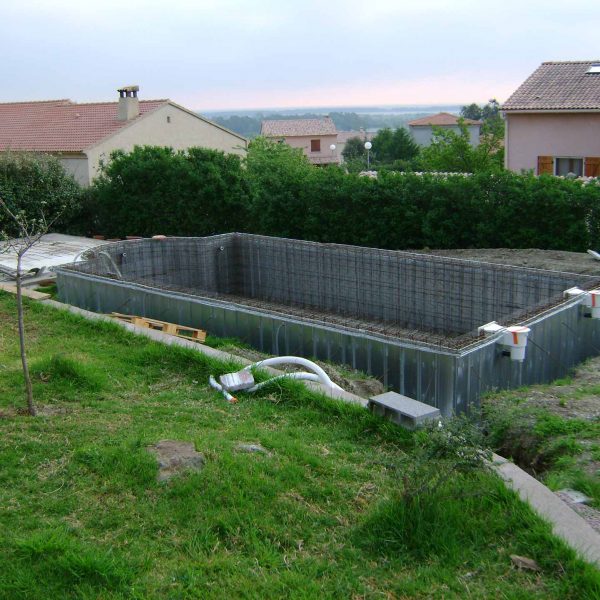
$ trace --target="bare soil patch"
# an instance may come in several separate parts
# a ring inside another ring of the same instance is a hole
[[[492,248],[494,249],[456,249],[448,250],[432,249],[416,250],[416,252],[448,257],[531,268],[551,270],[583,274],[595,276],[600,276],[600,261],[596,261],[588,253],[582,253],[552,250]]]

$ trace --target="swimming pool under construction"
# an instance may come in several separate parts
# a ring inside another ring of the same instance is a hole
[[[589,356],[600,354],[600,323],[595,306],[599,278],[578,274],[539,270],[413,253],[231,233],[202,238],[165,238],[116,242],[90,250],[83,261],[57,268],[59,298],[63,301],[92,311],[128,313],[199,328],[215,336],[236,337],[263,352],[307,357],[347,364],[381,379],[385,387],[439,408],[445,414],[469,410],[484,392],[494,389],[547,382],[565,375],[569,369]]]

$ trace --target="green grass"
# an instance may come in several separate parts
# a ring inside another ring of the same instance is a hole
[[[217,362],[190,350],[163,346],[129,334],[116,324],[92,322],[31,302],[25,308],[35,396],[41,415],[33,419],[17,411],[24,405],[12,296],[0,293],[0,599],[43,598],[161,599],[224,598],[599,598],[600,576],[550,534],[550,529],[493,475],[459,476],[433,495],[405,503],[400,495],[402,476],[398,466],[411,450],[412,436],[356,407],[330,401],[293,382],[231,405],[207,386],[207,376],[233,370],[237,365]],[[205,469],[159,484],[156,480],[157,466],[145,447],[163,438],[190,441],[206,458]],[[512,553],[533,557],[543,569],[540,574],[514,570],[509,558]],[[236,453],[238,442],[261,443],[271,455]]]
[[[57,297],[57,287],[56,283],[50,283],[49,285],[43,286],[37,286],[34,290],[43,293],[48,293],[53,299]]]
[[[580,402],[599,396],[600,386],[594,383],[579,382],[576,375],[545,386],[534,386],[520,390],[505,391],[490,395],[482,402],[493,446],[504,455],[511,457],[524,468],[529,470],[552,489],[573,488],[585,493],[591,498],[594,506],[600,508],[600,420],[596,418],[582,418],[577,416]],[[563,386],[571,386],[562,392]],[[583,365],[584,372],[589,366]]]

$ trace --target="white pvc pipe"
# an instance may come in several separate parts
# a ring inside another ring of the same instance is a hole
[[[305,358],[293,356],[283,356],[281,357],[275,357],[266,359],[245,367],[244,370],[249,370],[255,367],[260,368],[260,367],[273,366],[283,364],[295,364],[309,369],[315,373],[318,381],[328,388],[343,391],[343,389],[332,381],[324,370],[317,364]]]
[[[209,385],[218,391],[222,393],[227,400],[232,403],[237,402],[237,398],[234,397],[217,382],[211,374],[209,380]]]

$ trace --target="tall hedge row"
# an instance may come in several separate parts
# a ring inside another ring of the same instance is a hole
[[[376,179],[345,173],[337,167],[315,168],[299,153],[287,147],[258,139],[254,142],[245,161],[213,151],[196,149],[183,153],[161,148],[138,148],[129,154],[117,153],[92,189],[94,211],[93,232],[111,236],[167,234],[172,235],[203,235],[231,231],[248,231],[269,235],[394,249],[423,248],[529,247],[577,251],[598,247],[600,243],[600,186],[545,176],[539,177],[509,173],[447,176],[383,173]]]
[[[95,232],[112,237],[123,237],[129,235],[151,236],[158,233],[185,236],[205,236],[229,230],[244,229],[250,209],[250,186],[238,156],[201,148],[193,148],[186,152],[176,151],[170,148],[145,146],[136,148],[130,153],[116,152],[94,183],[89,200],[92,212],[90,226]]]

